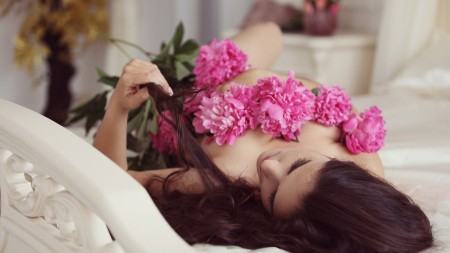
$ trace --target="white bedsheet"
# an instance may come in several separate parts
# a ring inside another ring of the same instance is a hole
[[[353,100],[357,108],[366,108],[374,104],[378,105],[382,110],[386,121],[387,131],[386,146],[381,150],[380,155],[384,165],[387,179],[414,199],[425,210],[433,225],[433,229],[436,241],[436,247],[425,252],[450,252],[450,101],[442,99],[427,99],[405,94],[391,94],[385,95],[360,97]]]

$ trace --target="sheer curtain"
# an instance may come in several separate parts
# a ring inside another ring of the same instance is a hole
[[[141,0],[130,0],[126,1],[118,0],[110,1],[110,31],[111,37],[124,39],[131,42],[138,42],[138,11],[141,4]],[[129,61],[129,57],[112,44],[108,43],[106,56],[105,71],[108,73],[117,75],[120,74],[124,64]]]
[[[110,17],[111,37],[118,38],[134,43],[151,52],[158,53],[162,41],[168,41],[171,37],[178,23],[183,20],[185,31],[185,38],[193,38],[197,40],[203,35],[201,30],[205,28],[200,25],[207,26],[212,29],[216,28],[212,23],[205,20],[202,15],[206,12],[211,15],[210,10],[216,7],[216,1],[203,5],[204,2],[210,0],[166,0],[162,1],[158,0],[112,0],[109,2],[110,12]],[[115,45],[108,44],[107,62],[105,68],[108,73],[112,73],[119,74],[124,65],[130,60],[129,56],[120,51]],[[128,54],[134,58],[146,58],[141,53],[129,47],[124,46]]]
[[[371,90],[376,91],[382,89],[384,85],[398,73],[406,63],[425,47],[429,42],[435,30],[438,29],[446,31],[450,31],[450,19],[449,15],[450,9],[450,0],[385,0],[383,15],[381,21],[377,45],[377,49],[372,76]]]

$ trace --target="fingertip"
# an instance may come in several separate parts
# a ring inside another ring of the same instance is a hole
[[[171,87],[169,85],[168,88],[166,90],[169,95],[172,96],[174,93]]]

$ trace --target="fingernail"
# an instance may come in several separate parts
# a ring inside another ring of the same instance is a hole
[[[168,87],[167,91],[169,95],[173,95],[174,93],[172,89],[170,88],[172,87]]]

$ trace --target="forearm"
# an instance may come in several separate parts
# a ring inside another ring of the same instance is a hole
[[[126,133],[127,125],[128,111],[118,108],[115,103],[115,96],[113,95],[110,100],[108,107],[102,122],[99,128],[95,137],[93,145],[96,148],[126,171],[128,169],[126,155]]]
[[[128,173],[133,177],[148,190],[151,195],[155,197],[163,195],[164,180],[165,181],[167,177],[173,173],[180,171],[179,176],[171,180],[168,186],[167,190],[172,191],[176,190],[184,193],[191,194],[195,194],[203,192],[205,189],[199,174],[196,169],[190,169],[186,171],[181,172],[182,168],[170,168],[166,169],[138,171],[129,170]]]
[[[116,163],[125,170],[128,170],[126,155],[126,145],[127,129],[128,111],[137,108],[150,97],[147,89],[140,89],[138,85],[152,82],[162,86],[168,94],[172,94],[173,92],[164,77],[160,72],[156,65],[148,61],[134,59],[123,68],[123,72],[109,101],[105,115],[97,133],[93,145],[100,151]]]
[[[282,34],[280,29],[275,23],[263,23],[245,28],[231,38],[239,47],[242,50],[247,54],[248,62],[252,68],[270,69],[280,53],[282,49]]]

